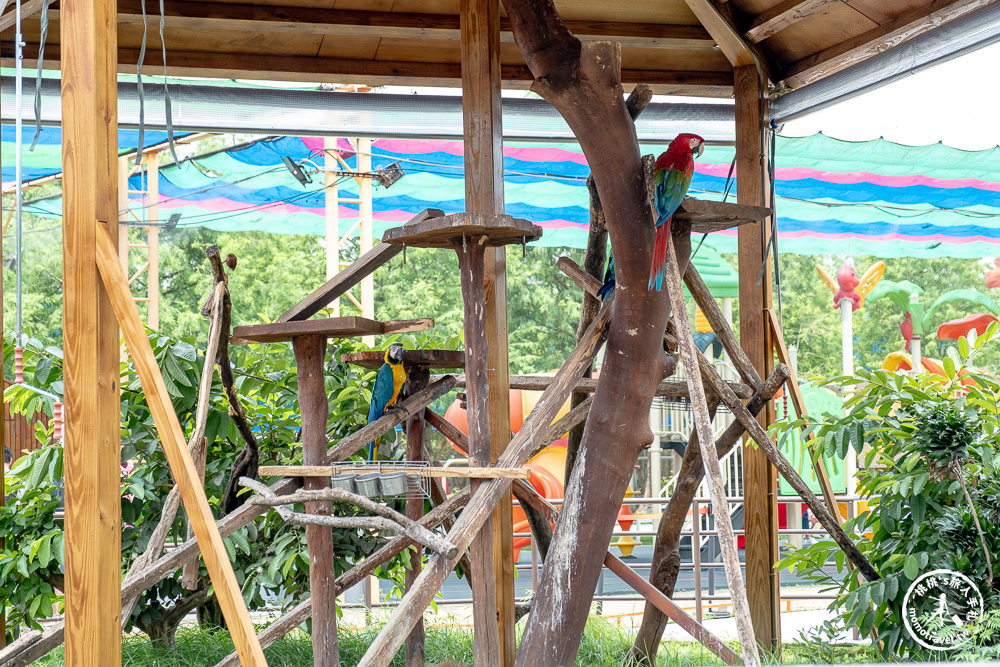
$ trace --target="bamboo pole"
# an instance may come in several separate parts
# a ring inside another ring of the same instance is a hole
[[[678,345],[689,385],[695,424],[706,473],[705,477],[716,519],[716,525],[739,638],[743,648],[743,657],[746,664],[752,667],[760,665],[760,656],[754,632],[741,569],[735,535],[733,529],[712,428],[702,378],[702,372],[698,364],[699,353],[694,344],[683,295],[683,289],[672,233],[667,235],[665,286],[671,304],[672,318],[677,330]]]

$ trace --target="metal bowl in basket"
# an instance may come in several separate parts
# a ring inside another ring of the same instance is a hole
[[[331,484],[333,488],[341,489],[351,493],[356,493],[354,481],[357,477],[357,473],[342,473],[331,477]]]
[[[379,479],[381,475],[377,472],[371,472],[365,474],[359,475],[353,480],[358,494],[371,498],[378,497],[381,493]]]
[[[380,481],[383,496],[398,496],[407,494],[407,474],[403,471],[395,471],[394,472],[382,473]]]

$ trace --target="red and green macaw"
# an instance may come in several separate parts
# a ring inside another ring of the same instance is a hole
[[[687,193],[693,175],[694,157],[702,154],[704,147],[704,141],[699,135],[685,133],[677,136],[671,143],[666,151],[660,155],[654,164],[655,202],[657,213],[655,243],[648,284],[648,290],[661,290],[665,271],[668,237],[670,230],[670,220]]]
[[[398,401],[403,392],[406,380],[406,374],[403,365],[403,346],[399,344],[392,344],[386,351],[383,364],[378,371],[373,388],[368,418],[369,424],[381,418],[387,409]],[[369,461],[377,460],[380,437],[369,443]]]

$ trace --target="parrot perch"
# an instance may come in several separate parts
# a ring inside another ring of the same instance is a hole
[[[648,290],[661,289],[665,273],[667,250],[671,218],[683,200],[691,183],[694,167],[694,157],[701,155],[704,149],[704,141],[700,136],[686,133],[677,136],[671,143],[666,151],[659,156],[654,164],[653,178],[655,186],[655,202],[657,213],[654,248],[649,277]]]
[[[388,408],[396,403],[402,395],[406,380],[406,374],[402,363],[403,353],[403,346],[399,344],[392,344],[386,351],[383,364],[378,371],[372,391],[371,401],[368,416],[369,425],[383,416]],[[369,443],[369,461],[373,462],[377,460],[380,437]]]

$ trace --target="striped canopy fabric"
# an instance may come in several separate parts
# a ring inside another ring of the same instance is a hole
[[[938,144],[913,148],[885,141],[845,142],[819,134],[801,138],[777,137],[775,165],[779,252],[815,255],[872,255],[882,257],[982,257],[1000,254],[1000,148],[970,153]],[[291,234],[325,234],[322,138],[277,137],[160,168],[161,219],[180,212],[180,226],[202,226],[225,231],[257,230]],[[548,246],[584,247],[589,217],[586,179],[590,170],[577,144],[506,143],[504,149],[506,213],[540,224],[545,234],[538,243]],[[372,141],[372,164],[375,171],[398,161],[405,175],[390,187],[374,186],[375,234],[406,220],[423,208],[434,207],[449,213],[464,210],[463,145],[457,141],[380,139]],[[710,146],[697,162],[690,195],[715,200],[723,199],[734,153],[733,147]],[[350,232],[358,219],[358,203],[346,201],[339,206],[341,234]],[[721,253],[736,251],[736,231],[713,233],[707,242]],[[30,203],[25,210],[44,215],[59,216],[62,202],[54,198]],[[301,185],[281,161],[286,156],[299,164],[312,181]],[[341,138],[336,148],[350,166],[357,166],[352,144]],[[357,198],[357,184],[349,177],[339,183],[341,198]],[[4,181],[8,181],[8,144],[4,131]],[[643,153],[660,153],[664,145],[643,145]],[[143,190],[141,174],[132,177],[132,190]],[[146,202],[134,198],[130,204],[140,213]]]

